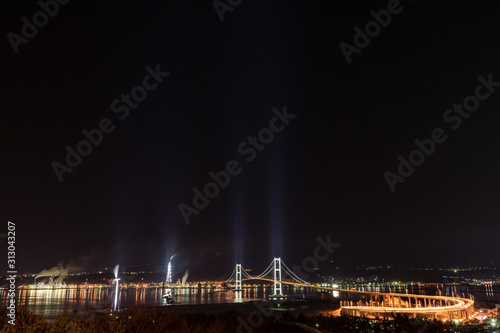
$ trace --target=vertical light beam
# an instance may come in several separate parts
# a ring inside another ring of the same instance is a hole
[[[114,269],[113,270],[115,278],[113,281],[115,281],[116,285],[115,293],[114,298],[114,307],[113,311],[118,311],[118,300],[119,286],[119,282],[120,278],[118,278],[119,265],[116,265]]]
[[[171,285],[172,283],[171,266],[171,261],[170,259],[168,263],[167,272],[166,281],[167,285]]]

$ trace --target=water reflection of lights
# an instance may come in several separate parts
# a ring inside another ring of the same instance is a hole
[[[18,305],[25,306],[30,310],[47,316],[51,316],[63,313],[65,309],[71,310],[77,308],[81,303],[89,307],[110,306],[110,299],[113,293],[109,290],[115,285],[92,284],[94,285],[83,285],[71,288],[41,289],[27,287],[20,287],[16,296]],[[249,283],[243,285],[243,289],[238,295],[233,292],[226,292],[226,286],[219,283],[208,283],[194,283],[184,286],[173,286],[172,290],[176,304],[190,304],[240,302],[256,299],[266,299],[272,290],[267,283]],[[144,283],[134,284],[128,283],[121,286],[120,300],[125,308],[134,305],[166,305],[162,295],[162,284],[148,284]],[[383,292],[388,290],[404,293],[407,287],[411,288],[411,293],[425,294],[425,290],[435,295],[436,286],[408,285],[379,285],[361,286],[352,284],[349,286],[356,290],[372,291],[379,290]],[[497,285],[491,283],[473,287],[457,286],[449,291],[461,296],[462,291],[466,291],[466,295],[472,292],[482,293],[483,297],[500,299]],[[314,296],[315,292],[301,286],[289,286],[287,290],[289,294]],[[0,307],[5,303],[7,290],[0,290]],[[338,291],[333,290],[329,292],[333,297],[338,299],[340,295]]]

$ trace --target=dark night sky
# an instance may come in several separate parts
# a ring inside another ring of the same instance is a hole
[[[343,41],[353,45],[354,28],[373,20],[370,11],[386,9],[389,1],[244,1],[220,20],[211,1],[145,1],[69,2],[15,54],[6,34],[21,34],[23,15],[30,20],[40,8],[36,1],[7,1],[3,2],[0,11],[3,35],[1,141],[3,155],[0,189],[0,232],[6,232],[8,220],[16,223],[17,266],[20,272],[36,272],[62,261],[81,264],[86,268],[164,261],[177,252],[177,271],[190,267],[194,274],[216,277],[232,272],[236,257],[247,267],[263,270],[276,254],[290,266],[313,254],[318,235],[342,244],[333,255],[334,262],[347,266],[398,264],[450,266],[499,262],[500,200],[500,87],[455,131],[442,119],[445,111],[474,93],[480,75],[500,82],[499,41],[500,7],[496,1],[400,1],[404,9],[348,63],[338,45]],[[179,203],[191,204],[193,187],[201,188],[210,180],[208,171],[221,171],[232,158],[240,162],[243,171],[186,226],[179,211]],[[399,154],[407,157],[416,147],[413,140],[429,138],[434,128],[443,128],[448,137],[404,183],[398,183],[393,194],[384,178],[384,171],[397,172]],[[95,129],[102,118],[110,118],[116,127],[60,184],[50,164],[54,161],[64,163],[67,145],[74,148],[83,137],[81,131]],[[268,125],[274,109],[284,109],[297,116],[251,163],[238,153],[238,144]],[[142,82],[147,66],[157,66],[169,74],[123,121],[111,110],[110,103]]]

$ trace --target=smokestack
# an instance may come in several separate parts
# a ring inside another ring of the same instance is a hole
[[[49,276],[53,276],[57,275],[59,276],[57,280],[60,284],[61,283],[72,268],[70,265],[66,265],[66,267],[63,266],[63,262],[62,262],[58,264],[58,265],[51,268],[42,270],[41,272],[36,275],[34,279],[36,284],[36,279],[40,277]]]
[[[118,311],[118,300],[119,286],[119,282],[120,278],[118,278],[119,265],[116,265],[113,270],[115,278],[114,280],[116,284],[114,299],[114,310],[112,311]]]

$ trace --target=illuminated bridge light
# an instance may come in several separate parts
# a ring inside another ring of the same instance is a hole
[[[354,289],[340,289],[335,285],[331,287],[313,285],[299,278],[289,270],[287,266],[282,262],[280,258],[276,258],[263,273],[257,276],[251,276],[238,264],[232,274],[226,283],[237,280],[237,285],[241,286],[240,281],[245,280],[258,280],[274,282],[274,285],[279,284],[283,284],[327,291],[332,291],[337,294],[340,298],[341,313],[356,316],[363,316],[369,318],[386,317],[392,313],[402,313],[409,314],[416,318],[417,315],[434,319],[447,320],[456,320],[471,319],[474,315],[474,300],[465,298],[441,296],[433,296],[409,294],[373,292],[367,291],[359,291]],[[285,271],[294,281],[287,281],[279,279],[280,275],[276,273],[277,266],[281,268],[281,264]],[[349,296],[352,294],[358,295],[358,300],[354,302]],[[266,276],[273,271],[274,265],[274,278]],[[276,265],[276,260],[280,260],[280,265]]]

